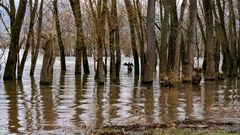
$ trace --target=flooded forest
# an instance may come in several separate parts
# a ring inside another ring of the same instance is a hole
[[[240,134],[240,0],[235,0],[0,0],[0,106],[1,110],[0,125],[0,134],[145,134],[179,134],[192,134],[192,129],[197,129],[202,134],[213,132],[221,134],[233,133]]]

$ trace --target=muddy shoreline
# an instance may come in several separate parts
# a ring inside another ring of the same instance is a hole
[[[156,134],[152,132],[156,132],[158,130],[162,132],[164,132],[164,130],[171,130],[171,132],[175,131],[176,130],[183,130],[187,129],[190,131],[188,132],[195,131],[209,131],[214,132],[221,131],[225,133],[235,133],[240,134],[240,123],[236,121],[237,122],[227,121],[206,121],[196,120],[198,121],[192,120],[187,120],[183,121],[179,121],[163,123],[153,124],[149,124],[145,125],[143,124],[123,125],[107,125],[101,128],[97,128],[96,130],[97,134],[139,134],[143,133],[146,134]]]

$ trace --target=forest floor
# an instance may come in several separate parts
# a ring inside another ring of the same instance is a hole
[[[117,126],[106,126],[102,128],[96,129],[93,134],[104,135],[201,135],[205,134],[210,135],[239,135],[240,133],[240,124],[238,123],[224,122],[215,122],[197,121],[185,120],[187,121],[177,122],[172,122],[161,124],[143,125],[137,124],[137,125]]]

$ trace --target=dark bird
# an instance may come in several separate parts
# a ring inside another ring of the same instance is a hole
[[[126,63],[126,62],[122,65],[127,66],[129,74],[131,71],[132,73],[132,66],[135,66],[130,62]]]

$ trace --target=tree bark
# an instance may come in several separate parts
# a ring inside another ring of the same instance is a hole
[[[175,60],[173,67],[172,73],[169,74],[172,76],[172,80],[176,82],[179,81],[179,77],[180,65],[180,60],[181,46],[182,30],[183,25],[184,21],[184,14],[186,6],[186,4],[187,0],[183,0],[181,7],[181,11],[179,21],[177,28],[177,31],[175,43],[176,46],[175,51],[175,56],[174,60]]]
[[[238,65],[237,63],[238,71],[238,77],[240,80],[240,29],[238,29],[238,34],[239,32],[238,37]],[[238,22],[240,22],[240,1],[238,1],[238,13],[239,17],[238,18]],[[238,23],[238,28],[240,28],[240,23]]]
[[[36,63],[37,63],[38,55],[40,47],[41,40],[42,26],[43,10],[43,8],[44,0],[41,0],[39,11],[38,23],[37,32],[37,41],[36,48],[34,50],[34,54],[32,60],[33,58],[31,65],[30,76],[33,76],[35,71]]]
[[[171,20],[170,27],[169,45],[168,56],[167,70],[168,74],[172,72],[171,71],[173,68],[175,61],[175,57],[176,41],[177,34],[178,20],[177,11],[176,0],[170,0],[169,5],[170,3],[170,17],[171,15],[170,20]]]
[[[130,31],[131,37],[131,41],[132,49],[134,60],[134,69],[135,75],[139,75],[139,59],[136,43],[136,36],[134,22],[137,19],[134,17],[134,13],[133,8],[131,4],[130,0],[124,0],[128,16]]]
[[[10,18],[11,28],[11,36],[10,47],[8,56],[5,70],[3,79],[6,80],[15,80],[16,78],[16,71],[17,59],[20,47],[19,46],[19,39],[21,34],[21,30],[23,22],[25,15],[27,0],[20,0],[17,12],[17,14],[15,10],[15,5],[14,1],[10,1],[10,15],[9,13]]]
[[[116,48],[119,48],[119,37],[115,37],[120,35],[115,32],[119,32],[118,24],[117,7],[117,2],[116,0],[112,0],[111,13],[109,16],[109,28],[110,30],[109,35],[110,57],[111,55],[110,62],[110,73],[111,83],[113,83],[115,84],[117,80],[117,75],[119,78],[119,72],[117,71],[119,67],[118,68],[116,67],[120,65],[117,65],[117,57],[119,57],[118,55],[116,58],[115,54],[117,54],[117,52]]]
[[[230,50],[232,57],[232,63],[231,72],[231,76],[236,76],[237,70],[237,36],[236,23],[235,14],[233,2],[232,0],[229,0],[229,15],[230,13],[229,18],[229,36]]]
[[[58,40],[57,39],[58,43],[60,54],[61,70],[65,71],[66,69],[65,53],[65,49],[63,44],[61,32],[61,28],[59,19],[58,10],[58,6],[57,4],[58,0],[53,0],[53,12],[56,23],[57,36]]]
[[[72,10],[74,15],[75,21],[77,32],[76,50],[76,58],[75,73],[77,74],[81,74],[82,63],[81,65],[82,60],[81,60],[83,57],[83,66],[85,75],[90,73],[88,61],[87,56],[87,52],[84,39],[84,34],[83,30],[82,21],[81,9],[79,0],[69,0],[71,5]]]
[[[33,31],[35,17],[37,9],[38,3],[38,1],[35,1],[34,4],[33,8],[32,6],[32,0],[30,0],[30,21],[28,34],[26,42],[25,50],[24,51],[20,65],[20,67],[18,71],[18,79],[21,80],[22,78],[24,68],[25,64],[28,54],[29,49],[31,46],[31,39],[34,38],[33,35],[34,34]]]
[[[190,0],[189,15],[190,21],[188,29],[188,33],[187,50],[187,55],[183,64],[183,82],[190,82],[192,81],[193,73],[194,59],[194,55],[195,37],[195,31],[197,19],[197,1],[195,0]]]
[[[169,21],[169,0],[165,0],[163,1],[164,9],[164,17],[162,26],[161,37],[160,54],[159,53],[160,65],[159,70],[160,75],[160,79],[164,79],[166,77],[167,63],[167,55],[168,39],[168,33],[169,27],[168,29]]]
[[[53,70],[53,68],[55,60],[55,52],[56,38],[54,34],[52,32],[52,35],[50,35],[50,38],[43,47],[43,48],[45,52],[43,60],[42,69],[41,68],[40,83],[42,85],[48,85],[52,82],[51,81]],[[53,26],[55,26],[54,24]]]
[[[213,17],[212,2],[209,0],[202,0],[203,4],[205,16],[206,28],[206,37],[205,52],[204,56],[206,57],[206,71],[205,76],[206,80],[215,80],[216,76],[215,66],[214,59],[214,49],[213,51],[214,44],[214,40],[213,23]]]
[[[232,58],[229,47],[229,41],[228,41],[226,29],[225,24],[225,18],[224,14],[225,4],[222,9],[221,2],[220,0],[216,0],[220,22],[220,28],[222,37],[222,41],[220,42],[222,42],[223,58],[223,67],[222,65],[223,70],[227,76],[231,76],[231,71],[232,73],[231,68],[233,63],[232,62]]]
[[[155,70],[156,56],[156,41],[155,24],[155,7],[156,3],[155,0],[148,0],[147,15],[147,20],[146,24],[147,30],[147,59],[146,64],[144,69],[143,84],[152,84],[153,82],[154,74]]]
[[[144,44],[145,42],[145,33],[142,14],[141,11],[141,6],[139,0],[136,0],[135,5],[134,3],[135,7],[134,18],[136,18],[136,21],[134,21],[135,24],[134,25],[137,33],[139,46],[140,48],[140,54],[141,70],[141,75],[144,75],[144,68],[146,63],[145,54]]]

